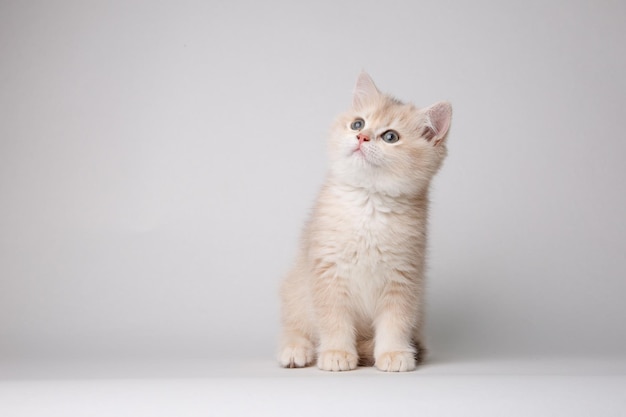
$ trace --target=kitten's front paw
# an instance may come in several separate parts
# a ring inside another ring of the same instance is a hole
[[[318,359],[318,367],[323,370],[330,371],[343,371],[356,369],[358,361],[357,355],[345,351],[335,350],[329,350],[321,353]]]
[[[280,365],[287,368],[295,368],[304,367],[312,364],[314,357],[314,352],[312,346],[304,346],[293,344],[291,344],[284,347],[280,357]]]
[[[402,372],[414,370],[416,366],[414,354],[411,352],[386,352],[376,358],[375,366],[381,371],[394,372]]]

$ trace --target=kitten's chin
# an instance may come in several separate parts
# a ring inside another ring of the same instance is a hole
[[[361,149],[357,148],[358,149],[353,150],[349,156],[348,157],[348,158],[366,162],[369,162],[367,156]]]
[[[365,190],[369,192],[385,194],[394,197],[398,197],[404,195],[414,195],[419,193],[425,183],[421,181],[409,180],[403,177],[399,177],[388,171],[384,166],[380,166],[367,160],[367,155],[358,155],[354,154],[336,161],[330,166],[330,174],[333,182]]]
[[[347,157],[347,162],[353,165],[358,169],[360,168],[367,167],[379,166],[380,162],[368,152],[362,148],[356,147],[358,148],[353,149]]]

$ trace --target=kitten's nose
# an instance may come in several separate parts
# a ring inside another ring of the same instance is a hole
[[[360,144],[361,144],[370,140],[370,138],[366,135],[361,133],[357,135],[357,139],[358,139]]]

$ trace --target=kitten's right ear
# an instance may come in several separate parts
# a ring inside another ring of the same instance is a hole
[[[356,110],[360,110],[367,106],[381,95],[380,91],[378,90],[370,76],[365,71],[361,71],[357,79],[353,95],[353,108]]]
[[[452,108],[449,102],[443,101],[445,102],[439,102],[423,110],[425,114],[424,129],[422,135],[427,141],[432,142],[436,146],[440,144],[446,137],[450,127],[452,112]]]

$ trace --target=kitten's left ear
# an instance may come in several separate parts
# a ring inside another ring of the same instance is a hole
[[[434,146],[439,145],[446,137],[451,123],[452,109],[450,102],[439,102],[423,110],[425,117],[424,129],[422,135],[427,141],[432,142]]]
[[[363,70],[358,76],[353,95],[353,108],[356,110],[361,110],[381,95],[380,91],[378,90],[370,76]]]

